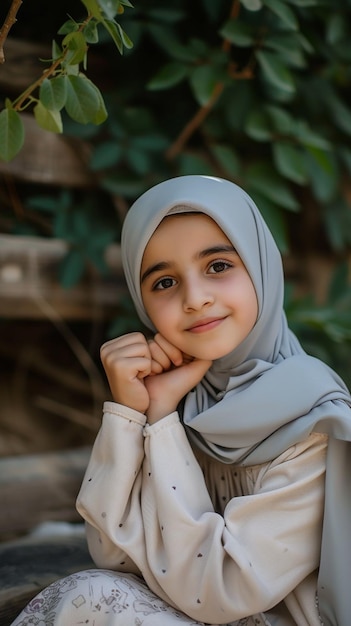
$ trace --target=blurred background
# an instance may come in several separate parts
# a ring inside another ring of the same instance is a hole
[[[0,160],[0,457],[9,457],[78,449],[92,444],[99,427],[102,402],[110,397],[99,360],[99,347],[106,339],[141,327],[126,292],[120,264],[119,243],[121,225],[131,203],[143,190],[171,176],[196,173],[226,177],[244,187],[255,199],[269,225],[282,252],[286,276],[286,309],[289,321],[307,351],[327,361],[351,385],[351,286],[350,281],[351,215],[351,0],[196,0],[192,1],[136,0],[117,20],[134,45],[120,54],[105,29],[100,29],[98,41],[89,47],[85,73],[101,92],[109,115],[103,124],[79,123],[63,112],[63,134],[51,133],[37,126],[30,105],[22,115],[26,133],[23,149],[12,160]],[[52,40],[60,41],[59,28],[70,18],[79,21],[87,14],[83,2],[74,0],[44,0],[23,0],[4,48],[6,62],[0,65],[0,108],[20,94],[41,75],[52,55]],[[0,28],[12,1],[1,0]]]

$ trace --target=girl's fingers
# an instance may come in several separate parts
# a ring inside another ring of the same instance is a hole
[[[182,365],[183,361],[183,355],[181,351],[175,346],[170,343],[158,332],[154,337],[154,341],[167,357],[172,364],[176,366]]]
[[[151,373],[151,358],[149,346],[144,336],[140,333],[131,333],[131,334],[123,336],[105,343],[101,348],[101,359],[107,375],[109,379],[116,377],[121,380],[131,380],[135,377],[142,379]]]
[[[160,346],[153,340],[149,340],[149,348],[152,361],[152,371],[154,374],[161,373],[166,370],[169,370],[172,365],[172,362],[168,356]]]
[[[130,333],[105,342],[101,347],[100,352],[102,356],[102,354],[107,355],[116,351],[123,348],[127,348],[130,346],[147,346],[147,341],[143,334],[139,332],[133,332],[135,333]]]

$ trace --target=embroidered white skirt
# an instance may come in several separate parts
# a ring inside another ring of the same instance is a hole
[[[123,574],[107,570],[93,569],[76,573],[55,582],[43,590],[31,601],[14,621],[11,626],[165,626],[197,626],[203,623],[195,622],[181,612],[176,610],[150,591],[140,578],[131,574]]]
[[[99,569],[92,569],[73,574],[54,582],[35,596],[12,623],[11,626],[172,626],[207,626],[202,622],[196,622],[180,611],[172,607],[153,593],[141,579],[134,575]],[[291,622],[279,619],[272,621],[263,615],[255,615],[232,623],[226,626],[290,626]]]

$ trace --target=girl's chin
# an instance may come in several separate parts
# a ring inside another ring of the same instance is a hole
[[[192,356],[187,355],[187,360],[184,359],[184,363],[189,362],[190,362],[195,359],[202,360],[211,361],[215,361],[220,359],[228,355],[232,351],[208,351],[208,353],[206,352],[195,354]]]

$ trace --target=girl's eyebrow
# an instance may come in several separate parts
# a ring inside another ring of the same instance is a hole
[[[236,250],[232,245],[228,244],[221,244],[219,245],[215,245],[200,251],[197,256],[199,259],[208,257],[214,254],[226,253],[230,253],[237,254]],[[159,262],[152,265],[144,271],[141,277],[141,284],[153,273],[169,269],[171,267],[171,263],[165,261],[163,262]]]
[[[153,273],[160,271],[165,270],[170,268],[170,263],[166,262],[159,262],[151,266],[145,270],[141,277],[141,283],[142,283]]]
[[[198,255],[199,258],[204,258],[213,254],[223,253],[233,253],[237,254],[237,252],[235,248],[230,244],[220,244],[218,245],[212,246],[201,251]]]

